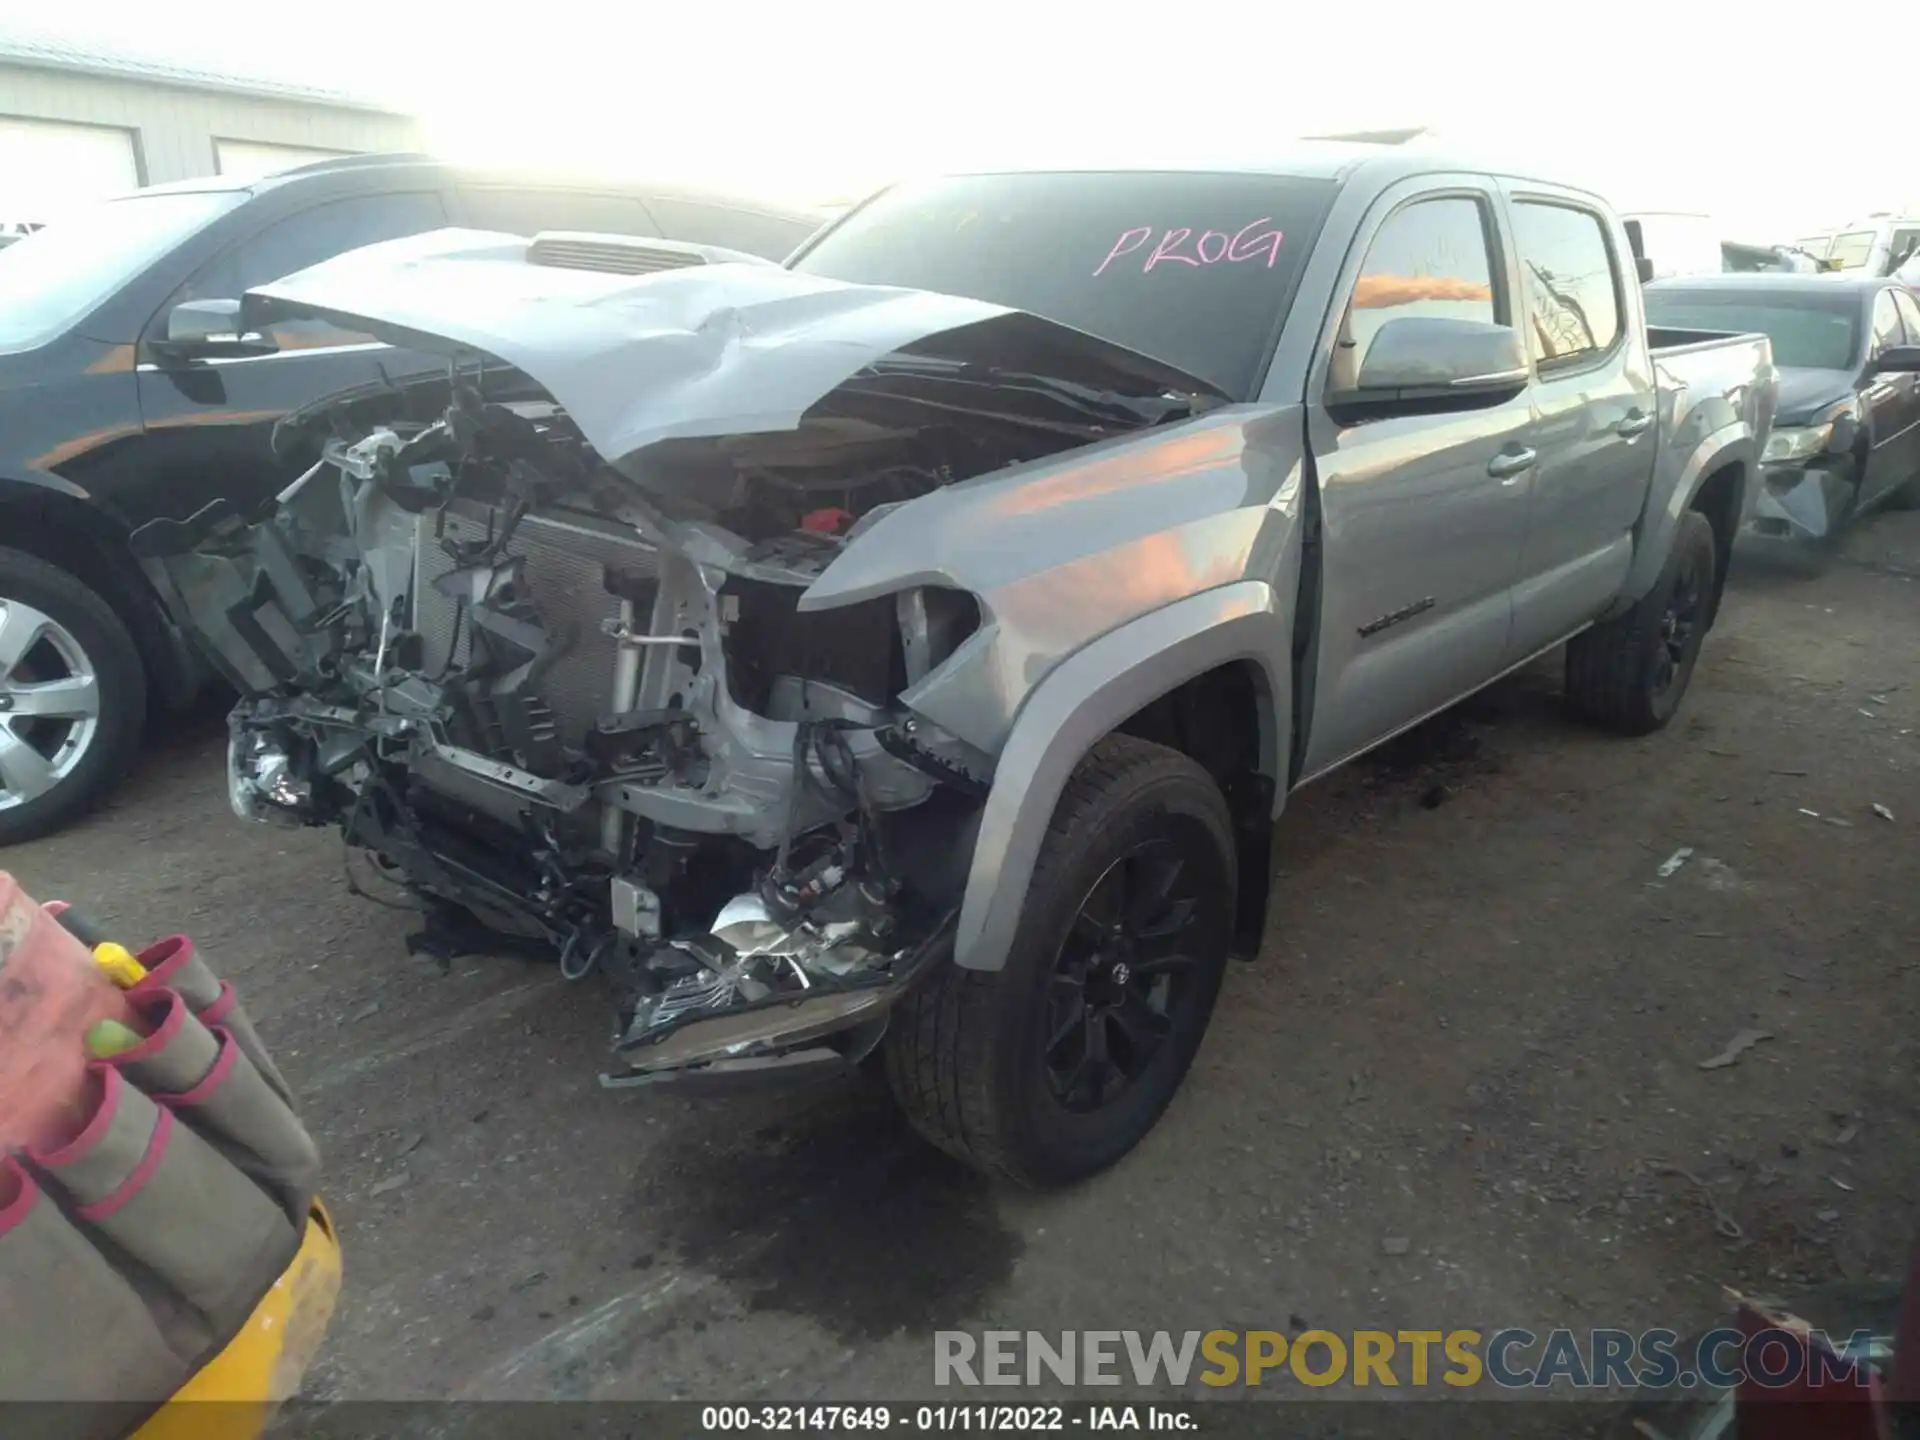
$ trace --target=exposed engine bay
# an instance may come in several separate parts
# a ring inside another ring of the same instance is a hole
[[[670,436],[612,455],[513,355],[449,343],[446,373],[318,405],[283,421],[276,447],[319,458],[261,519],[219,502],[187,520],[146,526],[134,548],[174,614],[243,697],[231,720],[230,799],[247,818],[341,829],[358,884],[396,887],[424,910],[416,947],[439,956],[516,947],[555,953],[569,978],[604,974],[618,997],[617,1045],[636,1078],[827,1052],[855,1060],[880,1039],[890,999],[941,952],[960,902],[995,758],[915,710],[909,700],[993,623],[972,593],[931,583],[810,610],[802,596],[887,513],[967,479],[1195,413],[1215,397],[1171,388],[1148,367],[1124,389],[977,365],[938,333],[863,364],[806,407],[798,425]]]

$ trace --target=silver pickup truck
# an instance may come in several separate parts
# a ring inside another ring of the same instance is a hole
[[[984,1169],[1044,1185],[1112,1164],[1156,1123],[1199,1047],[1229,956],[1257,950],[1268,906],[1270,832],[1292,790],[1562,643],[1571,711],[1631,736],[1674,715],[1713,617],[1775,403],[1767,340],[1733,335],[1650,349],[1628,236],[1601,200],[1563,186],[1386,150],[1305,147],[1258,169],[971,174],[896,186],[841,217],[781,267],[659,243],[445,231],[352,252],[249,295],[248,323],[311,316],[450,359],[445,376],[353,392],[282,422],[280,442],[314,464],[264,518],[219,506],[138,532],[134,549],[179,619],[236,687],[229,788],[245,817],[339,827],[369,870],[418,901],[428,952],[529,947],[608,980],[618,1001],[613,1084],[715,1083],[876,1060],[927,1137]]]

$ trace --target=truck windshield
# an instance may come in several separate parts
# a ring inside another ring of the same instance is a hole
[[[1331,181],[1248,174],[1059,172],[951,177],[898,185],[859,208],[791,262],[794,269],[850,282],[919,288],[1010,306],[1102,338],[1208,381],[1236,399],[1251,398],[1336,187]]]
[[[1835,237],[1829,257],[1842,270],[1862,268],[1868,262],[1876,239],[1875,231],[1844,232]]]
[[[0,251],[0,354],[35,348],[67,330],[136,274],[188,236],[247,197],[244,190],[137,194],[74,210]]]
[[[1857,295],[1841,290],[1830,296],[1776,294],[1762,298],[1747,294],[1670,291],[1655,287],[1644,291],[1648,321],[1658,326],[1698,330],[1765,333],[1772,343],[1774,363],[1784,368],[1847,370],[1854,367],[1859,353],[1859,323]]]

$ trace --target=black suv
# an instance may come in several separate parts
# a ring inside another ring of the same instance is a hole
[[[318,321],[286,325],[263,337],[216,333],[246,290],[362,245],[453,225],[525,235],[554,230],[646,237],[781,260],[809,236],[822,217],[737,198],[656,186],[550,182],[471,173],[419,156],[360,156],[310,165],[242,186],[211,179],[155,187],[79,211],[0,251],[0,845],[49,832],[100,799],[133,758],[149,711],[182,706],[208,679],[200,661],[173,628],[127,549],[129,532],[153,517],[186,517],[220,495],[248,504],[278,492],[301,467],[274,452],[269,437],[278,418],[326,395],[445,364]],[[572,246],[582,264],[636,268],[687,261],[668,253],[634,260],[590,243]]]

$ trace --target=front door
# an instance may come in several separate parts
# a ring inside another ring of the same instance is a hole
[[[138,380],[144,430],[141,462],[156,483],[149,488],[153,516],[185,518],[218,496],[249,506],[279,491],[298,468],[274,457],[269,444],[273,425],[285,413],[342,390],[446,366],[445,359],[392,349],[321,319],[293,322],[275,328],[276,352],[257,357],[187,360],[168,357],[151,343],[165,335],[168,312],[179,302],[203,299],[237,299],[247,290],[359,246],[439,228],[446,222],[437,192],[368,193],[329,201],[281,218],[233,244],[195,273],[154,316],[141,346]]]
[[[1515,663],[1555,643],[1598,616],[1618,594],[1633,557],[1633,531],[1645,501],[1657,444],[1656,401],[1650,355],[1630,332],[1622,251],[1606,218],[1575,197],[1515,186],[1507,195],[1520,274],[1521,320],[1536,371],[1535,417],[1526,443],[1537,452],[1530,516],[1514,593],[1514,623],[1508,660]]]
[[[1326,395],[1351,387],[1379,325],[1400,315],[1427,315],[1510,324],[1512,284],[1494,193],[1483,177],[1462,177],[1456,185],[1420,180],[1385,196],[1360,237],[1362,259],[1349,267],[1327,372],[1308,399],[1309,432],[1321,503],[1323,599],[1304,775],[1320,772],[1478,687],[1500,671],[1507,651],[1512,587],[1533,483],[1523,439],[1531,418],[1526,386],[1499,402],[1435,413],[1397,414],[1345,424],[1327,410]]]
[[[1920,466],[1920,378],[1910,372],[1869,373],[1863,398],[1873,443],[1861,489],[1860,504],[1870,504],[1906,482]],[[1872,308],[1868,366],[1873,366],[1880,353],[1889,347],[1920,344],[1920,335],[1908,336],[1899,301],[1902,297],[1892,287],[1877,291]]]

